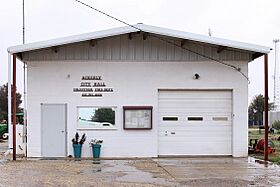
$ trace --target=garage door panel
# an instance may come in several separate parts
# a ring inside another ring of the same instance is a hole
[[[174,106],[170,104],[171,105],[166,104],[165,106],[162,106],[166,108],[160,110],[159,112],[165,112],[169,110],[183,111],[189,111],[190,109],[191,108],[186,108],[186,105],[196,110],[200,108],[203,111],[211,111],[212,109],[217,110],[221,109],[219,110],[223,111],[224,110],[230,111],[228,110],[229,108],[224,104],[222,105],[218,103],[214,103],[200,104],[194,104],[184,103],[180,103],[179,106]],[[197,101],[200,102],[202,101]]]
[[[197,101],[203,101],[208,103],[219,102],[222,104],[226,102],[230,102],[232,100],[229,98],[217,98],[207,99],[193,98],[185,99],[181,98],[177,98],[163,99],[165,98],[161,99],[162,98],[158,99],[164,104],[170,104],[174,103],[172,104],[185,103],[191,103],[196,104]],[[202,104],[204,103],[200,103],[198,104]]]
[[[232,129],[232,121],[231,117],[232,113],[232,95],[231,91],[216,91],[218,90],[193,91],[187,90],[189,91],[159,91],[159,117],[158,122],[159,128],[158,136],[159,144],[159,155],[231,155]],[[176,117],[176,120],[172,119],[171,121],[163,120],[163,117]],[[196,148],[198,146],[201,148]]]
[[[181,127],[172,126],[174,127],[168,127],[164,128],[164,131],[159,131],[162,132],[176,132],[176,134],[183,132],[198,133],[198,134],[209,133],[216,133],[218,134],[222,132],[223,133],[231,133],[231,127],[230,125],[224,126],[221,128],[214,126],[210,127],[206,125],[203,127],[197,128],[193,127],[189,128],[185,128],[180,126]]]
[[[160,132],[159,136],[162,138],[166,139],[170,139],[170,142],[173,138],[175,140],[179,139],[184,140],[188,140],[189,142],[189,138],[195,138],[203,140],[213,138],[213,137],[219,139],[225,140],[227,139],[231,139],[231,132],[214,132],[216,131],[210,132],[206,132],[188,131],[182,131],[184,130],[174,132],[176,131],[169,130],[171,131],[166,131]]]
[[[211,113],[212,115],[217,114],[221,115],[222,114],[230,114],[231,112],[231,110],[227,108],[210,108],[203,108],[197,107],[199,108],[187,109],[179,108],[173,107],[175,108],[166,108],[165,110],[159,111],[161,115],[170,115],[168,114],[172,113],[176,115],[180,114],[187,115],[198,114],[202,114],[204,113],[209,114]],[[214,110],[217,112],[210,112]],[[186,106],[188,106],[187,104]]]
[[[193,155],[194,151],[196,153],[195,155],[231,155],[231,148],[227,146],[226,147],[224,142],[215,142],[211,143],[201,142],[196,143],[194,142],[186,142],[182,143],[172,142],[172,144],[179,144],[175,146],[169,145],[171,144],[167,144],[164,146],[169,148],[168,152],[166,149],[162,150],[158,150],[163,154],[160,155]]]
[[[168,114],[164,114],[166,115],[160,114],[159,115],[159,121],[160,119],[163,123],[167,122],[182,121],[182,122],[185,121],[191,122],[191,121],[187,119],[190,117],[202,117],[204,122],[204,120],[213,121],[230,121],[231,119],[231,113],[218,113],[220,112],[214,113],[204,113],[200,112],[196,113],[183,113],[181,114],[177,112],[171,112]],[[175,120],[171,120],[163,119],[167,117],[167,118],[169,117],[178,118]],[[224,119],[218,119],[216,118],[226,118]]]
[[[231,139],[229,138],[226,140],[219,138],[208,138],[203,139],[195,137],[192,138],[187,141],[183,142],[184,139],[179,139],[181,138],[175,139],[174,138],[171,142],[168,138],[163,138],[162,141],[167,145],[171,145],[169,146],[176,144],[176,146],[180,146],[182,145],[191,143],[192,145],[203,146],[208,145],[215,146],[217,142],[218,143],[225,143],[225,142],[229,143]]]
[[[194,124],[198,124],[206,120],[215,122],[219,122],[223,121],[224,122],[231,121],[231,114],[226,114],[218,113],[214,114],[210,113],[197,113],[191,114],[186,113],[180,114],[175,112],[171,112],[167,115],[160,115],[159,113],[159,120],[164,123],[169,122],[169,123],[174,122],[188,122],[186,123],[197,122]],[[201,118],[195,121],[194,120],[193,118]],[[169,119],[170,117],[174,119]]]
[[[187,102],[179,101],[174,103],[168,102],[164,102],[162,103],[162,107],[165,107],[160,109],[168,109],[168,108],[172,109],[189,109],[185,107],[187,105],[194,108],[201,107],[211,109],[216,109],[221,108],[228,109],[228,105],[232,103],[230,102],[216,101],[210,102],[200,103],[204,101],[198,100],[197,101]],[[162,110],[160,110],[161,113]]]
[[[206,131],[207,132],[211,132],[226,131],[230,131],[231,133],[231,125],[227,125],[221,124],[220,126],[218,125],[163,125],[161,126],[165,128],[163,129],[169,130],[171,131],[175,129],[179,131],[193,132],[197,132],[202,133]]]
[[[227,121],[218,121],[212,120],[212,116],[208,118],[207,117],[203,117],[203,121],[189,121],[185,118],[182,119],[178,118],[178,121],[163,121],[162,118],[158,120],[161,121],[161,126],[179,126],[183,127],[188,126],[194,126],[198,127],[204,125],[212,126],[219,125],[217,126],[227,125],[231,125],[231,121],[229,117]]]
[[[193,98],[203,99],[220,98],[226,98],[231,99],[231,91],[217,90],[184,90],[174,91],[170,90],[172,91],[159,91],[164,94],[159,95],[159,99],[164,99],[164,98],[168,99],[173,98],[177,99],[180,98],[186,99]],[[207,92],[207,95],[202,95],[201,92]]]

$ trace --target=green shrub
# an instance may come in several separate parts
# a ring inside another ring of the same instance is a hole
[[[280,121],[278,120],[274,122],[273,121],[272,127],[276,129],[276,130],[280,130]]]

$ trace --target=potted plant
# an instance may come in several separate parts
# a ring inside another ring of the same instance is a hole
[[[93,156],[93,158],[97,159],[100,158],[100,151],[101,145],[103,142],[103,140],[97,139],[93,139],[95,140],[91,140],[90,143],[89,143],[92,148]]]
[[[82,146],[86,140],[86,137],[85,132],[79,140],[79,135],[77,131],[75,135],[76,136],[72,139],[74,154],[74,158],[81,158],[81,154]]]

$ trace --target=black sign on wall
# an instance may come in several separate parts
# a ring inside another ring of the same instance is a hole
[[[101,76],[97,76],[93,75],[94,76],[82,76],[81,79],[80,85],[79,87],[75,87],[73,88],[73,92],[77,93],[81,93],[81,96],[84,97],[102,97],[104,92],[105,93],[113,92],[113,88],[111,87],[107,87],[106,83],[103,81]]]

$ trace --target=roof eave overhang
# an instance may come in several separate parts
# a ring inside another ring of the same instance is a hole
[[[229,40],[213,37],[179,31],[168,29],[151,26],[142,24],[138,24],[134,26],[140,30],[128,26],[99,31],[95,32],[78,35],[71,36],[50,40],[14,46],[7,48],[8,52],[12,54],[22,53],[30,51],[69,44],[81,42],[109,37],[141,31],[152,34],[159,35],[165,37],[171,37],[180,39],[193,41],[202,43],[215,45],[240,50],[246,51],[252,53],[253,59],[257,58],[265,54],[269,53],[271,49],[268,47],[240,42]]]

